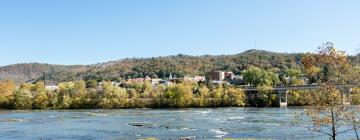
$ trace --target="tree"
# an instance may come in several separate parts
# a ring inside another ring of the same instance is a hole
[[[83,80],[79,81],[78,81],[74,83],[74,94],[70,95],[72,96],[72,108],[87,108],[88,103],[89,105],[90,100],[91,99],[87,97],[87,93],[88,93],[86,88],[86,84],[85,81],[81,81]]]
[[[46,109],[48,107],[49,103],[49,99],[47,94],[46,93],[44,85],[44,82],[38,82],[35,84],[31,84],[29,85],[25,84],[19,89],[28,90],[30,89],[31,93],[33,96],[33,108],[40,109]]]
[[[243,90],[241,89],[231,87],[227,89],[227,93],[229,97],[230,102],[229,100],[231,106],[240,107],[246,106],[245,105],[245,94]]]
[[[32,96],[30,91],[26,89],[20,89],[16,91],[14,95],[14,105],[15,109],[32,109],[32,105],[33,101],[32,100]]]
[[[115,86],[110,82],[103,82],[102,89],[103,87],[103,96],[99,104],[103,108],[111,109],[116,108],[120,108],[124,107],[125,103],[126,103],[127,93],[125,89]]]
[[[359,132],[360,126],[360,122],[359,118],[360,112],[360,106],[355,106],[351,108],[348,112],[348,114],[346,114],[346,119],[349,124],[350,124],[351,128],[355,133],[357,140],[360,140]]]
[[[153,90],[152,90],[150,95],[151,99],[151,106],[156,107],[162,107],[165,103],[164,97],[164,93],[166,89],[165,85],[160,84],[153,88]]]
[[[204,107],[208,106],[208,100],[207,100],[209,97],[209,92],[210,90],[205,86],[201,86],[199,89],[198,93],[199,95],[200,101],[199,99],[200,104],[199,105],[200,107]]]
[[[243,73],[244,81],[252,86],[272,86],[277,84],[280,82],[278,74],[277,74],[270,70],[269,71],[262,69],[261,69],[258,67],[253,67],[253,66],[243,71]]]
[[[95,80],[87,80],[86,83],[86,88],[96,88],[97,86],[97,81]]]
[[[165,97],[169,100],[170,104],[170,107],[188,107],[192,104],[193,92],[192,87],[191,89],[191,84],[187,83],[182,83],[172,86],[168,87],[166,91],[165,92]]]
[[[301,70],[297,69],[288,69],[287,68],[286,73],[289,77],[300,77],[301,74]]]
[[[276,99],[276,95],[272,93],[274,92],[272,87],[270,86],[266,86],[266,85],[264,86],[257,86],[258,93],[255,95],[257,96],[255,100],[255,104],[257,104],[254,106],[261,107],[268,107],[275,106],[274,103]]]
[[[56,105],[60,108],[62,108],[64,109],[72,107],[72,100],[71,96],[75,94],[76,92],[74,86],[74,82],[62,82],[64,83],[59,83],[58,98],[59,102],[58,100],[58,105]]]
[[[263,70],[259,69],[261,68],[255,67],[251,67],[247,69],[248,70],[243,71],[243,75],[244,81],[248,84],[250,84],[250,86],[256,86],[261,84],[261,80],[263,75]]]
[[[225,91],[222,85],[217,86],[215,89],[214,88],[211,92],[212,102],[212,106],[216,107],[222,105],[223,99],[222,101],[223,94]]]
[[[44,82],[38,81],[40,82],[36,82],[36,83],[31,85],[30,88],[31,91],[37,93],[44,92],[45,91],[45,87]]]
[[[12,99],[13,101],[13,95],[15,91],[15,83],[11,81],[0,81],[0,108],[10,108],[11,106],[12,101],[13,103]]]
[[[330,136],[334,140],[335,140],[338,135],[346,132],[353,129],[346,128],[348,123],[347,116],[352,110],[350,105],[346,104],[349,100],[345,97],[349,90],[346,90],[348,84],[354,82],[358,80],[357,76],[352,73],[353,69],[344,52],[338,50],[334,47],[333,43],[328,42],[319,47],[319,50],[317,54],[307,54],[302,60],[305,70],[309,75],[318,75],[318,83],[321,87],[320,90],[314,93],[310,101],[310,106],[307,106],[304,114],[297,115],[296,119],[299,119],[299,116],[307,117],[311,121],[312,125],[306,127],[314,131]],[[341,88],[337,86],[338,84],[342,84]],[[300,119],[302,121],[306,120]]]
[[[46,109],[48,107],[49,103],[49,99],[47,95],[43,90],[42,92],[36,93],[34,97],[33,102],[34,108],[39,109]]]

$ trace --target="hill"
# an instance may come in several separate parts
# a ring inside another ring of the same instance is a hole
[[[3,80],[9,80],[9,79],[14,81],[17,83],[36,81],[37,80],[41,77],[43,77],[44,73],[58,77],[60,79],[56,79],[56,81],[60,81],[64,80],[68,77],[72,75],[76,75],[77,73],[82,72],[87,70],[88,66],[80,66],[76,65],[72,66],[54,65],[48,64],[33,63],[29,63],[27,64],[17,64],[6,66],[0,67],[0,79]],[[62,79],[59,77],[63,77],[64,79]]]
[[[247,51],[233,55],[209,55],[197,56],[183,55],[181,54],[172,56],[145,58],[131,58],[108,62],[90,65],[75,65],[69,66],[34,63],[24,64],[18,64],[0,67],[0,80],[10,79],[16,81],[17,83],[26,82],[31,82],[42,79],[46,73],[46,79],[50,79],[55,83],[63,81],[82,79],[98,79],[96,80],[109,79],[116,80],[128,78],[133,78],[149,76],[153,78],[159,78],[168,76],[171,72],[175,76],[180,77],[186,75],[203,75],[207,72],[214,70],[225,70],[232,71],[237,74],[240,74],[242,70],[252,65],[266,69],[277,68],[279,72],[289,68],[297,68],[301,67],[301,58],[304,54],[296,53],[278,53],[259,50],[249,50]]]

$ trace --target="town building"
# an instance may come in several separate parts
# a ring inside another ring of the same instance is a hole
[[[55,85],[49,85],[45,86],[45,89],[51,91],[55,91],[59,89],[59,87]]]
[[[207,73],[207,77],[210,78],[206,80],[210,80],[211,83],[216,84],[223,84],[226,80],[226,82],[231,83],[232,81],[235,77],[234,73],[232,72],[217,71],[214,71]]]
[[[245,85],[245,82],[243,76],[238,75],[234,76],[230,81],[229,79],[230,84],[237,85]]]
[[[205,76],[187,76],[183,77],[183,80],[186,81],[195,82],[206,81],[206,80]]]
[[[208,72],[207,75],[210,81],[223,81],[225,78],[225,72],[221,71],[211,71],[213,72]]]
[[[147,79],[143,78],[131,78],[133,79],[128,79],[126,80],[126,84],[131,84],[138,83],[142,83]]]
[[[225,79],[231,80],[235,78],[235,74],[232,72],[224,72],[224,75]]]
[[[152,79],[150,80],[152,85],[155,86],[159,85],[162,80],[163,79]]]

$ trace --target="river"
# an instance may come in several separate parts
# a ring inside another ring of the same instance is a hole
[[[200,109],[129,109],[107,110],[56,110],[34,111],[0,111],[0,139],[12,140],[37,139],[48,139],[91,140],[104,139],[108,140],[117,139],[134,139],[147,138],[170,139],[186,138],[197,139],[247,138],[266,139],[326,139],[327,137],[307,130],[299,127],[295,127],[291,125],[292,116],[294,112],[301,112],[304,108],[202,108]],[[341,138],[348,138],[348,134],[344,134]]]

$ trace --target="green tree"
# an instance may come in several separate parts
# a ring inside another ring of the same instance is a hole
[[[242,72],[243,74],[244,81],[248,84],[250,84],[250,86],[257,86],[262,84],[263,72],[263,70],[257,67],[253,67],[253,66],[247,69]]]
[[[280,82],[278,74],[275,73],[271,71],[272,70],[267,71],[263,69],[257,68],[259,67],[254,67],[252,66],[242,72],[244,79],[244,81],[252,86],[270,86],[278,84]]]
[[[287,68],[286,73],[289,77],[298,77],[296,78],[300,77],[301,73],[301,70],[297,69],[288,69]]]

